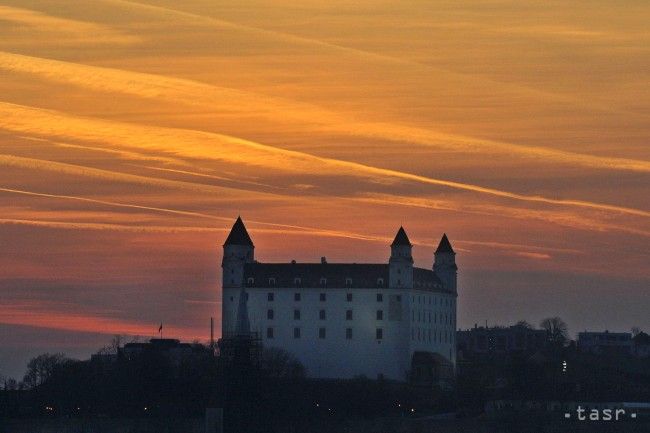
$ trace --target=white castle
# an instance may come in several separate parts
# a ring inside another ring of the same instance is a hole
[[[254,259],[254,245],[242,220],[238,217],[223,246],[222,337],[229,337],[253,332],[258,334],[264,346],[281,348],[293,354],[304,366],[309,377],[346,379],[359,376],[425,383],[442,383],[451,379],[455,370],[456,354],[457,269],[454,250],[444,234],[435,253],[432,269],[413,267],[412,244],[401,226],[391,246],[389,262],[380,264],[328,263],[324,257],[320,263],[260,263]]]

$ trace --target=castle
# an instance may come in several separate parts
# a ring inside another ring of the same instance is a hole
[[[411,242],[401,226],[390,247],[391,253],[387,263],[369,264],[345,263],[330,263],[323,257],[320,263],[262,263],[255,260],[253,243],[241,218],[237,218],[223,246],[222,336],[227,338],[256,332],[265,347],[278,347],[290,352],[303,364],[310,378],[351,378],[360,376],[424,383],[441,383],[451,379],[455,370],[456,354],[457,269],[454,250],[444,234],[435,253],[432,269],[414,267]]]

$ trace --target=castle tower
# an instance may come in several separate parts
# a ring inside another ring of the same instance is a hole
[[[222,286],[224,289],[231,288],[238,288],[243,287],[243,278],[244,264],[254,262],[254,245],[241,218],[242,217],[238,217],[231,230],[223,246],[222,275]]]
[[[390,280],[389,287],[398,288],[411,288],[413,285],[413,268],[412,245],[403,227],[400,227],[391,246],[391,255],[389,261],[389,276]]]
[[[454,293],[457,293],[457,266],[455,262],[455,253],[445,233],[443,236],[435,252],[435,255],[433,269],[436,274],[441,280],[443,282],[444,288]]]

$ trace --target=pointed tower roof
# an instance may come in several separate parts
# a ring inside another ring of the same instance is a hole
[[[447,236],[445,232],[435,252],[436,254],[439,253],[455,253]]]
[[[254,246],[254,245],[240,216],[238,216],[223,246],[230,245],[239,245]]]
[[[401,225],[391,245],[392,246],[412,246],[408,237],[403,227]]]

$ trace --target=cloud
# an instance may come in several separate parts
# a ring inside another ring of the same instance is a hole
[[[298,122],[313,124],[313,131],[339,133],[356,136],[412,143],[431,148],[456,151],[513,154],[547,162],[582,166],[596,169],[650,172],[650,162],[628,158],[598,156],[545,147],[513,144],[500,141],[475,138],[394,123],[374,122],[359,120],[351,121],[346,113],[329,111],[313,105],[255,93],[210,85],[190,80],[66,62],[4,52],[0,52],[0,69],[37,75],[46,79],[104,92],[117,92],[140,97],[206,107],[216,111],[233,111],[242,116],[257,115],[276,121],[292,119]]]
[[[108,145],[164,153],[180,157],[203,159],[250,167],[265,168],[287,174],[305,174],[315,176],[322,174],[354,176],[383,182],[406,181],[449,188],[519,201],[554,205],[558,206],[586,208],[645,217],[650,216],[650,212],[633,208],[573,199],[553,199],[537,195],[528,195],[465,183],[432,178],[390,169],[380,168],[354,162],[316,156],[306,153],[278,148],[227,135],[189,130],[148,126],[70,116],[62,113],[0,102],[0,128],[22,134],[32,134],[65,139],[75,139]],[[155,179],[132,175],[109,173],[101,170],[75,167],[78,174],[88,173],[97,176],[141,183],[157,183],[161,186],[174,186],[206,192],[212,188],[192,183]],[[58,163],[53,166],[41,162],[41,167],[73,171],[70,166]],[[0,163],[18,163],[15,157],[0,157]]]

